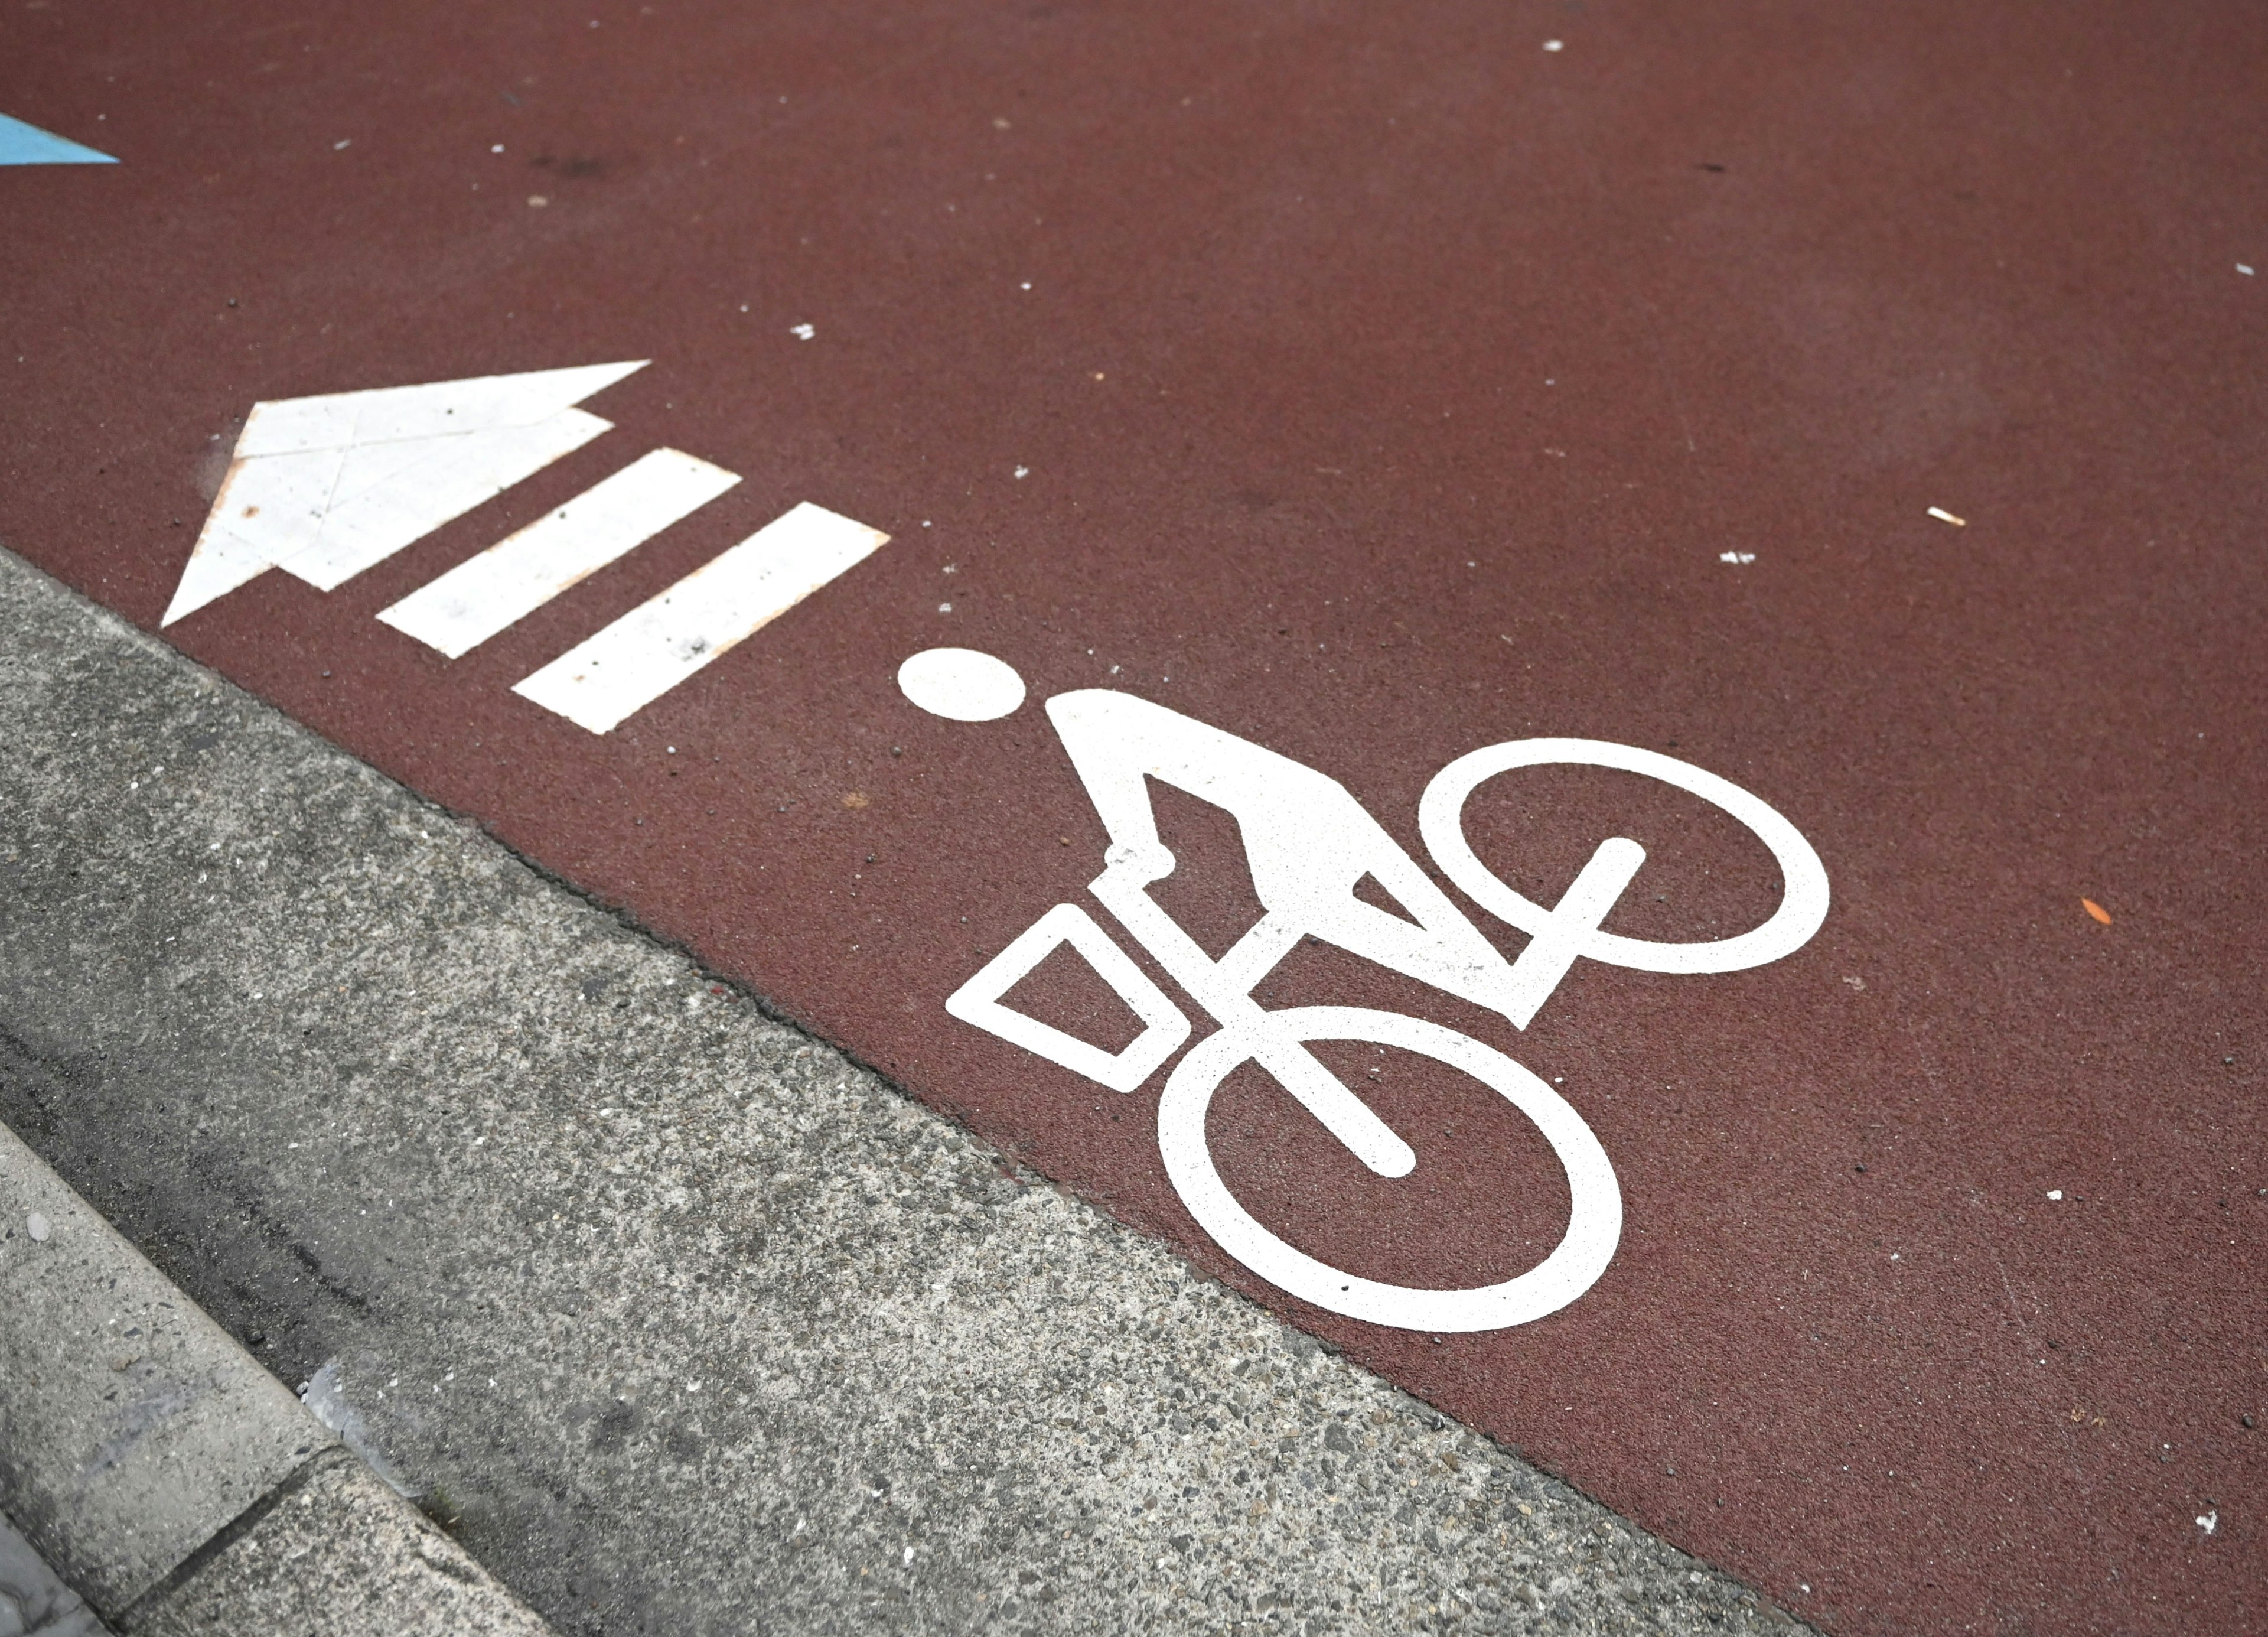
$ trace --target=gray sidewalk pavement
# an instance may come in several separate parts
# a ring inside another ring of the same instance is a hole
[[[308,732],[0,553],[0,1117],[372,1464],[409,1491],[485,1567],[564,1633],[1192,1632],[1757,1632],[1790,1624],[1756,1596],[1338,1357],[957,1128]]]

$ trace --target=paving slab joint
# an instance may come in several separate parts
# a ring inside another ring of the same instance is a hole
[[[482,1632],[534,1637],[550,1629],[389,1487],[16,1136],[0,1125],[0,1506],[12,1527],[0,1530],[0,1610],[39,1633],[96,1633],[95,1616],[124,1633],[288,1629],[319,1633]]]
[[[277,1486],[261,1497],[191,1552],[167,1576],[119,1614],[114,1623],[123,1631],[133,1632],[155,1611],[166,1605],[232,1546],[251,1533],[277,1507],[296,1495],[331,1468],[355,1459],[350,1452],[335,1447],[319,1451]]]

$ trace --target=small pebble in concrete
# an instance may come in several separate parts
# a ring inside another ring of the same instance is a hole
[[[51,1232],[51,1225],[48,1218],[36,1211],[27,1215],[26,1226],[30,1238],[35,1242],[43,1242],[48,1239]]]

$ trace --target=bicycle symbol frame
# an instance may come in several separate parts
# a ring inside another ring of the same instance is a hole
[[[1581,1115],[1550,1085],[1504,1053],[1465,1034],[1409,1014],[1336,1006],[1264,1009],[1251,993],[1303,938],[1313,937],[1494,1011],[1523,1029],[1580,957],[1662,974],[1730,972],[1781,958],[1808,942],[1828,912],[1829,881],[1818,854],[1788,821],[1761,800],[1716,775],[1661,754],[1602,741],[1549,738],[1500,742],[1458,757],[1433,778],[1419,802],[1419,834],[1441,873],[1482,907],[1529,937],[1516,960],[1508,961],[1341,784],[1316,770],[1150,701],[1111,689],[1081,689],[1052,697],[1045,708],[1110,838],[1103,871],[1088,889],[1123,928],[1219,1024],[1169,1074],[1159,1106],[1159,1142],[1168,1178],[1192,1216],[1233,1258],[1290,1294],[1332,1312],[1390,1327],[1439,1332],[1492,1331],[1534,1321],[1572,1303],[1602,1277],[1620,1243],[1623,1198],[1610,1160]],[[1375,1174],[1399,1178],[1416,1169],[1416,1152],[1306,1048],[1320,1039],[1362,1040],[1428,1055],[1489,1085],[1539,1129],[1566,1174],[1572,1204],[1567,1230],[1543,1263],[1504,1282],[1458,1290],[1407,1287],[1366,1279],[1307,1256],[1252,1218],[1220,1180],[1205,1136],[1205,1117],[1217,1088],[1245,1060],[1257,1061]],[[1463,807],[1482,782],[1513,769],[1557,764],[1607,767],[1666,782],[1724,810],[1765,843],[1783,874],[1782,901],[1766,922],[1734,938],[1675,944],[1609,934],[1601,925],[1644,863],[1644,848],[1625,837],[1603,841],[1557,904],[1546,908],[1515,891],[1480,862],[1463,833]],[[1122,1094],[1138,1090],[1191,1036],[1188,1016],[1083,908],[1053,906],[946,999],[948,1014]],[[1175,864],[1159,837],[1145,781],[1152,778],[1228,810],[1237,820],[1263,915],[1223,956],[1212,958],[1146,894]],[[1070,944],[1142,1021],[1142,1033],[1114,1054],[1004,1005],[1002,998],[1054,950]],[[1356,896],[1366,876],[1402,905],[1406,920]]]

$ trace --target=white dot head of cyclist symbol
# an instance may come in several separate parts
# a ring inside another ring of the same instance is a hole
[[[970,649],[942,646],[917,653],[904,661],[897,671],[898,686],[910,703],[932,714],[957,721],[988,721],[1005,717],[1020,708],[1027,695],[1024,682],[1012,667],[993,656]]]

